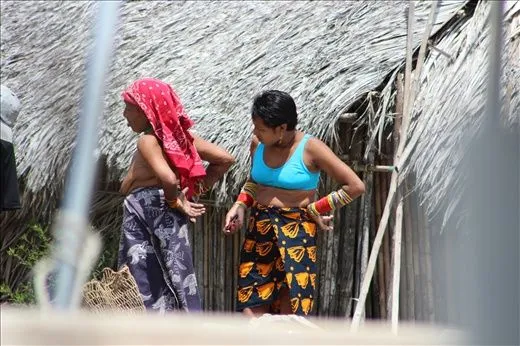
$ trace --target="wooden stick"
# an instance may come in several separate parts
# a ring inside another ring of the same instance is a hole
[[[383,256],[378,256],[378,284],[379,282],[378,298],[380,310],[380,318],[387,318],[386,295],[386,285],[384,265],[384,260]],[[377,192],[378,196],[376,200],[376,213],[377,227],[379,228],[381,218],[382,208],[382,202],[384,201],[382,192],[383,188],[382,180],[382,176],[378,174],[376,178],[377,184]],[[367,271],[369,266],[371,264],[367,264]],[[374,243],[376,241],[374,237]]]
[[[207,233],[207,227],[202,230],[202,238],[204,249],[204,255],[203,259],[204,263],[204,283],[205,287],[204,294],[204,307],[206,310],[210,309],[210,292],[211,288],[210,286],[209,263],[210,259],[206,257],[209,253],[209,238]],[[205,215],[206,225],[208,225],[209,215]]]
[[[369,287],[379,249],[388,221],[390,210],[397,190],[398,174],[394,171],[392,175],[388,198],[387,198],[383,215],[374,244],[369,262],[367,273],[367,280],[364,280],[363,285],[356,310],[352,321],[351,330],[357,330],[359,326],[360,315],[364,305]],[[409,6],[408,17],[407,48],[405,80],[405,90],[410,90],[409,96],[404,98],[403,117],[399,145],[394,160],[395,163],[400,162],[405,145],[407,132],[409,124],[410,105],[412,104],[415,97],[414,89],[411,82],[412,52],[412,39],[415,2],[411,1]],[[416,70],[416,78],[419,82],[428,39],[432,29],[436,14],[437,2],[432,2],[429,20],[421,42]]]
[[[407,279],[406,270],[406,266],[402,266],[401,271],[399,289],[399,318],[401,321],[405,321],[409,319],[408,314],[408,301],[407,297],[408,291]],[[406,252],[407,246],[404,235],[405,229],[406,227],[404,214],[405,204],[403,204],[403,237],[401,253],[401,263],[406,264]]]
[[[424,216],[423,217],[424,241],[424,254],[426,270],[425,272],[426,300],[427,312],[426,316],[427,321],[433,322],[435,317],[434,316],[433,290],[432,271],[430,240],[431,233],[428,224],[427,217],[421,207],[421,212]]]
[[[372,291],[373,312],[372,318],[380,318],[381,316],[380,310],[379,295],[379,284],[380,274],[379,276],[380,271],[379,266],[380,268],[380,257],[378,260],[378,267],[372,281],[373,288]],[[377,230],[376,211],[374,207],[372,210],[371,224],[370,233],[370,244],[373,244],[376,228]],[[376,183],[376,175],[374,175],[374,204],[377,200],[379,198],[378,191]]]
[[[396,210],[396,216],[393,239],[392,276],[392,287],[390,316],[393,333],[397,334],[399,314],[399,293],[400,283],[401,261],[401,247],[403,216],[403,202],[400,190],[398,187],[396,198],[398,202]],[[403,113],[404,100],[408,95],[409,90],[405,90],[402,82],[402,78],[397,79],[396,113],[399,114]],[[397,121],[394,129],[394,133],[399,133],[399,127],[401,122]]]
[[[360,278],[360,282],[365,278],[368,261],[369,234],[371,222],[370,221],[371,217],[373,182],[373,173],[367,172],[365,179],[365,183],[366,189],[364,198],[363,209],[362,216],[363,214],[363,223],[362,240]],[[373,153],[369,153],[369,163],[373,162]]]
[[[412,194],[412,202],[411,204],[412,208],[413,222],[416,227],[412,235],[413,243],[413,247],[414,275],[416,287],[416,302],[416,320],[424,320],[424,295],[425,289],[422,278],[421,272],[423,273],[421,264],[423,260],[422,257],[423,252],[422,249],[422,237],[423,229],[421,219],[420,221],[421,216],[419,210],[416,196]]]
[[[412,226],[412,222],[410,204],[410,199],[408,195],[405,200],[404,208],[405,222],[405,237],[406,263],[407,289],[406,293],[408,298],[408,316],[410,320],[415,320],[415,286],[414,282],[413,259],[413,250],[412,233],[414,230]],[[405,184],[405,191],[409,190],[407,184]]]
[[[391,271],[391,246],[390,246],[392,234],[392,230],[391,225],[388,225],[387,232],[383,237],[382,252],[383,261],[384,267],[385,289],[385,293],[386,309],[387,313],[386,318],[390,317],[391,303],[391,286],[392,282]],[[388,196],[388,180],[386,175],[381,175],[382,187],[382,200],[385,201]],[[383,143],[384,148],[385,152],[388,152],[389,143]]]
[[[398,176],[395,170],[392,174],[388,198],[387,198],[381,221],[380,222],[367,267],[367,274],[363,282],[357,306],[352,320],[351,331],[357,331],[360,323],[361,312],[363,311],[365,302],[376,261],[388,221],[391,207],[395,196],[397,179]],[[410,84],[412,58],[413,32],[412,27],[413,23],[415,3],[409,1],[408,22],[406,67],[405,80],[405,90]],[[404,146],[408,124],[408,119],[404,116],[408,113],[403,113],[403,119],[400,131],[400,140],[396,157],[399,158]],[[407,101],[405,97],[404,110],[407,111]]]
[[[394,238],[393,268],[392,293],[392,309],[390,313],[391,314],[392,330],[397,335],[398,322],[399,308],[399,289],[400,279],[401,257],[401,238],[402,230],[403,210],[403,206],[402,199],[398,191],[399,197],[398,195],[399,201],[397,207],[396,214],[396,218]]]
[[[351,160],[350,161],[349,155],[340,155],[339,158],[344,162],[352,169],[355,171],[360,172],[385,172],[390,173],[396,170],[396,166],[388,165],[382,165],[366,164],[362,164],[357,161]]]

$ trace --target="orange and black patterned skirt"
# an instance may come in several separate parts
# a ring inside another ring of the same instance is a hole
[[[296,315],[307,315],[312,311],[314,293],[316,284],[316,224],[308,216],[305,208],[287,208],[269,207],[257,204],[252,210],[250,219],[244,242],[241,250],[239,272],[237,298],[237,310],[265,305],[269,305],[273,313],[277,312],[281,303],[277,300],[280,289],[284,286],[288,288],[292,311]]]

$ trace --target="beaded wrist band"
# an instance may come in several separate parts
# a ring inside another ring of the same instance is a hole
[[[236,203],[244,206],[246,209],[250,207],[254,204],[256,198],[257,184],[254,183],[250,181],[249,181],[244,184],[244,185],[239,195],[238,195]]]
[[[344,189],[340,189],[337,191],[333,191],[333,192],[317,201],[310,204],[307,207],[308,212],[312,215],[317,216],[325,214],[331,211],[341,207],[352,202],[352,199]]]

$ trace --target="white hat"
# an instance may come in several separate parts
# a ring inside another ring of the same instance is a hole
[[[3,123],[12,128],[15,123],[20,110],[20,102],[18,98],[7,86],[1,85],[0,118]]]
[[[12,130],[20,109],[20,102],[18,98],[10,89],[3,85],[1,85],[0,104],[0,139],[10,142],[12,142]]]

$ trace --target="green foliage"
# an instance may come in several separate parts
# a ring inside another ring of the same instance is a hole
[[[32,268],[36,262],[49,253],[51,241],[51,238],[48,232],[48,227],[43,227],[38,224],[34,223],[29,225],[27,230],[18,240],[15,245],[9,248],[6,255],[16,258],[20,264],[28,268]]]
[[[0,284],[0,296],[2,299],[2,301],[7,301],[13,304],[22,305],[27,305],[35,303],[35,296],[33,287],[32,282],[28,282],[30,283],[25,283],[21,285],[13,292],[7,284]]]
[[[43,226],[37,223],[30,223],[23,235],[6,251],[6,255],[15,259],[14,271],[30,272],[36,263],[41,259],[49,255],[52,245],[52,237],[48,226]],[[13,283],[9,282],[0,282],[0,301],[15,304],[21,304],[26,305],[35,303],[35,296],[32,278],[32,275],[27,275],[23,279],[21,284],[14,284],[16,287],[13,288]],[[115,269],[117,261],[119,238],[119,232],[102,232],[103,246],[99,259],[92,272],[92,277],[99,277],[102,271],[106,266]],[[48,283],[52,285],[53,281]]]
[[[7,255],[14,258],[21,270],[26,271],[32,269],[35,264],[42,258],[48,255],[51,245],[51,238],[48,227],[44,227],[36,223],[31,223],[25,232],[16,242],[16,243],[7,250]],[[32,281],[29,276],[26,281],[16,287],[14,290],[5,282],[0,284],[0,297],[1,301],[6,301],[15,304],[33,304],[35,301],[35,295]]]

